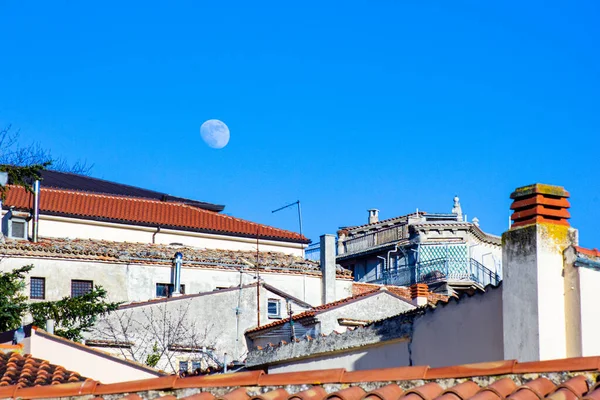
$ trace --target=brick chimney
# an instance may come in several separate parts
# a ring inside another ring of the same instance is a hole
[[[566,347],[565,287],[563,276],[563,252],[572,242],[573,233],[568,222],[569,194],[563,187],[540,184],[534,184],[516,189],[510,196],[513,201],[512,227],[502,237],[503,266],[504,270],[502,293],[503,315],[504,358],[522,361],[532,361],[564,358],[567,356]]]
[[[368,224],[371,224],[379,222],[379,210],[377,209],[369,209],[368,212],[369,213]]]
[[[427,284],[417,283],[410,286],[411,302],[414,306],[419,307],[424,306],[428,304],[428,294],[429,292]]]

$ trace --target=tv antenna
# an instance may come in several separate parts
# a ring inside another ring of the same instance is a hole
[[[272,211],[272,213],[274,213],[293,206],[297,205],[298,216],[299,222],[299,232],[301,236],[302,234],[302,218],[300,200],[296,200],[298,201],[291,203]]]

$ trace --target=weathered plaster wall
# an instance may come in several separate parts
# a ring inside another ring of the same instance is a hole
[[[503,359],[502,297],[503,287],[494,289],[490,288],[485,294],[478,294],[471,297],[464,296],[457,302],[451,301],[446,305],[440,305],[434,310],[426,313],[415,320],[413,328],[411,348],[413,365],[429,365],[433,367],[492,361]]]
[[[538,265],[536,245],[536,225],[506,232],[503,236],[503,264],[504,268],[503,289],[503,327],[505,332],[504,343],[504,359],[519,359],[519,361],[531,361],[539,359],[540,351],[538,338],[534,331],[538,329],[539,314],[537,305],[538,301]]]
[[[503,263],[504,267],[503,296],[504,343],[505,359],[517,359],[521,361],[543,360],[564,358],[567,354],[567,333],[565,314],[565,297],[563,273],[563,252],[570,244],[569,226],[550,224],[536,224],[507,231],[503,236]]]
[[[406,301],[401,299],[382,290],[381,293],[355,301],[319,314],[317,318],[320,324],[321,334],[330,335],[333,331],[344,332],[348,329],[344,326],[339,325],[338,318],[347,318],[359,320],[370,321],[378,320],[395,315],[408,310],[415,308],[414,306]]]
[[[564,258],[565,302],[565,306],[567,333],[567,353],[569,357],[592,356],[600,355],[600,343],[597,338],[597,333],[600,329],[598,305],[600,282],[600,270],[593,269],[585,265],[591,260],[585,258],[581,260],[583,265],[576,267],[577,255],[574,248],[570,247],[565,251]]]
[[[144,301],[156,297],[156,283],[171,283],[172,266],[118,263],[62,259],[20,257],[0,258],[0,271],[8,271],[23,265],[33,264],[34,268],[29,276],[46,278],[46,300],[56,300],[71,294],[71,279],[93,280],[95,284],[103,286],[108,292],[110,301]],[[181,283],[185,285],[186,294],[209,292],[219,287],[230,287],[239,285],[240,273],[234,268],[208,268],[186,267],[184,262],[181,274]],[[305,275],[296,273],[260,272],[261,280],[312,305],[321,305],[321,276]],[[352,281],[348,279],[337,279],[336,284],[337,299],[351,296]],[[242,285],[255,282],[254,275],[250,272],[242,274]]]
[[[216,354],[221,361],[225,352],[232,358],[242,359],[247,351],[244,331],[257,325],[257,293],[255,285],[241,289],[229,289],[192,297],[188,296],[123,308],[100,320],[93,331],[86,339],[129,341],[135,343],[131,351],[124,349],[120,351],[121,355],[143,362],[157,337],[166,334],[171,344],[214,347]],[[179,360],[188,360],[191,354],[176,353],[171,356],[167,355],[162,357],[158,367],[170,371],[177,371]],[[261,303],[261,324],[271,323],[267,316],[267,302],[269,298],[279,298],[285,303],[281,297],[261,287],[260,297]],[[241,311],[238,325],[235,308],[239,305]],[[178,331],[173,327],[183,324],[182,330]]]

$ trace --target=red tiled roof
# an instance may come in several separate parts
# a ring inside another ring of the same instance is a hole
[[[371,292],[374,290],[378,290],[384,288],[390,292],[408,301],[412,300],[411,299],[411,295],[410,288],[401,286],[375,284],[359,282],[353,282],[352,291],[354,295]],[[429,304],[434,305],[439,301],[448,301],[448,296],[436,293],[430,292],[427,295]]]
[[[4,387],[13,386],[16,388],[37,387],[37,386],[54,385],[72,382],[82,382],[86,380],[76,372],[68,371],[64,367],[51,364],[48,361],[32,357],[31,355],[22,355],[18,352],[10,352],[12,353],[0,354],[0,389]]]
[[[42,188],[40,194],[40,212],[50,214],[125,223],[139,224],[194,231],[230,234],[255,238],[258,232],[259,237],[295,242],[306,243],[310,241],[303,236],[297,233],[276,228],[240,219],[180,203],[167,202],[138,198],[65,190]],[[18,209],[30,209],[32,205],[31,194],[21,187],[17,186],[10,186],[4,206],[12,206]]]
[[[0,398],[40,398],[77,397],[98,399],[106,394],[115,399],[133,399],[146,398],[157,399],[246,400],[255,399],[282,400],[286,399],[303,400],[469,400],[538,400],[542,399],[561,400],[600,400],[600,386],[596,382],[600,376],[600,356],[520,363],[513,360],[434,368],[419,366],[353,371],[337,369],[271,374],[258,371],[180,378],[173,376],[104,385],[94,381],[32,388],[0,387]]]
[[[600,258],[600,252],[599,250],[595,248],[593,249],[589,249],[577,246],[573,246],[577,252],[593,257]]]
[[[311,317],[334,308],[353,302],[362,298],[365,298],[380,293],[383,289],[404,300],[410,301],[410,291],[408,291],[408,296],[406,297],[402,287],[390,286],[372,285],[376,287],[369,290],[360,291],[352,296],[318,306],[312,308],[312,309],[292,316],[292,320],[296,321],[307,317]],[[288,318],[275,321],[271,323],[247,330],[246,333],[256,332],[282,325],[289,322],[290,318]],[[356,281],[353,285],[353,294],[354,292],[354,287]]]

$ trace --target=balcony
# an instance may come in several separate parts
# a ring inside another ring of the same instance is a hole
[[[350,238],[344,241],[343,244],[344,251],[343,255],[358,253],[378,246],[408,238],[408,229],[407,225],[402,225],[400,226],[396,226],[357,237]]]
[[[497,285],[501,282],[498,274],[490,270],[474,259],[445,257],[403,267],[392,271],[384,271],[382,275],[376,279],[369,279],[370,277],[360,280],[370,283],[374,283],[401,286],[409,286],[413,283],[425,283],[429,285],[442,282],[454,283],[465,282],[471,282],[483,287],[490,284]]]

